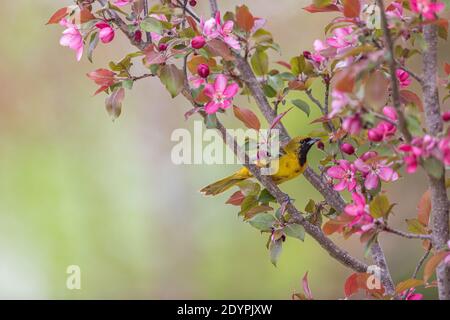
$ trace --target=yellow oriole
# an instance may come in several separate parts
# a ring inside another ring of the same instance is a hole
[[[280,184],[284,182],[292,179],[302,174],[307,167],[307,155],[311,147],[321,139],[299,136],[292,139],[283,149],[283,153],[281,157],[273,161],[278,161],[278,171],[271,176],[273,180],[276,184]],[[233,174],[209,185],[199,191],[207,195],[216,195],[225,191],[243,181],[252,177],[252,174],[245,166]]]

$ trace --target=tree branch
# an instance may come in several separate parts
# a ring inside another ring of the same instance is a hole
[[[434,136],[438,136],[442,133],[443,127],[440,108],[437,80],[437,71],[438,67],[437,54],[437,26],[434,24],[428,24],[423,26],[424,39],[427,45],[423,53],[423,90],[425,117],[428,133]],[[445,170],[442,165],[441,172],[441,178],[436,178],[429,174],[428,177],[430,187],[432,208],[431,212],[432,220],[432,242],[435,249],[439,250],[445,247],[449,238],[449,204],[445,184]],[[436,270],[438,286],[439,298],[443,300],[450,300],[450,268],[445,263],[441,263]]]
[[[430,245],[426,252],[425,253],[421,258],[418,263],[413,273],[412,278],[416,279],[419,272],[423,264],[428,257],[431,251],[432,246]]]
[[[402,237],[410,239],[416,239],[427,240],[431,240],[432,236],[431,235],[417,234],[410,233],[404,232],[403,231],[392,228],[386,225],[381,225],[380,229],[383,231],[390,233],[395,234]]]

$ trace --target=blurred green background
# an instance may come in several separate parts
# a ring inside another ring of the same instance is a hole
[[[181,98],[172,100],[156,78],[139,82],[127,95],[122,116],[113,122],[104,109],[104,96],[91,96],[97,88],[84,75],[91,70],[106,66],[109,59],[120,60],[130,47],[120,35],[110,46],[99,45],[93,65],[85,60],[77,64],[73,51],[59,46],[60,26],[43,26],[54,10],[72,2],[47,0],[33,1],[3,1],[0,14],[1,40],[0,139],[0,298],[64,299],[101,298],[124,299],[168,299],[187,298],[200,299],[243,298],[289,299],[293,291],[299,291],[302,276],[308,271],[314,297],[323,299],[343,297],[343,282],[351,272],[333,260],[308,236],[304,243],[293,239],[287,241],[277,268],[271,265],[265,245],[266,236],[239,220],[236,207],[223,205],[230,193],[213,198],[203,198],[198,191],[203,186],[233,171],[233,166],[184,165],[176,166],[171,163],[171,132],[177,128],[192,128],[192,121],[185,122],[183,115],[190,106]],[[253,0],[245,1],[255,15],[269,18],[268,26],[283,49],[283,58],[273,54],[274,59],[285,59],[311,47],[314,39],[323,37],[322,27],[332,16],[328,14],[310,15],[301,10],[309,1],[287,0],[278,2]],[[420,241],[408,241],[383,234],[381,238],[396,282],[409,278],[422,251]],[[424,177],[420,174],[405,178],[388,191],[393,201],[398,202],[393,220],[399,228],[404,228],[403,220],[416,214],[416,202],[425,190]],[[301,177],[281,187],[290,193],[302,209],[309,198],[321,199]],[[300,110],[292,110],[285,122],[292,135],[310,132],[313,128],[309,123],[317,114],[308,119]],[[66,267],[77,264],[81,268],[82,290],[66,289]],[[356,237],[346,241],[337,236],[335,240],[363,260],[363,248]],[[240,1],[221,1],[223,9],[233,9]],[[237,105],[250,107],[249,100],[238,98]],[[200,0],[198,10],[207,13],[206,1]],[[234,117],[228,113],[222,117],[230,124]],[[318,159],[319,153],[315,150],[311,157]],[[430,290],[428,297],[435,297]]]

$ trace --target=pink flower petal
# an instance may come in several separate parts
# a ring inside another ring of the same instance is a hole
[[[344,178],[345,174],[345,170],[338,166],[334,166],[330,168],[327,171],[328,176],[335,179],[340,179]]]
[[[217,112],[221,105],[216,103],[212,101],[205,106],[205,110],[207,114],[213,114]]]
[[[239,88],[238,84],[234,83],[232,83],[226,88],[224,92],[224,96],[231,99],[232,98],[236,95],[239,89]]]
[[[368,190],[372,190],[378,187],[379,180],[377,175],[373,173],[369,173],[366,177],[364,185]]]
[[[216,79],[214,84],[214,88],[217,94],[218,93],[223,94],[227,86],[227,82],[228,82],[227,78],[223,74],[219,74]]]

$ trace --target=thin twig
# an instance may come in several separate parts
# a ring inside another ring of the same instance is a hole
[[[381,228],[381,230],[386,232],[398,235],[405,238],[412,239],[431,240],[431,235],[417,234],[410,233],[395,229],[390,227],[386,225],[382,225]]]
[[[432,247],[431,243],[423,256],[422,256],[417,265],[413,273],[412,278],[416,279],[419,272],[423,264],[428,257],[431,251]]]

